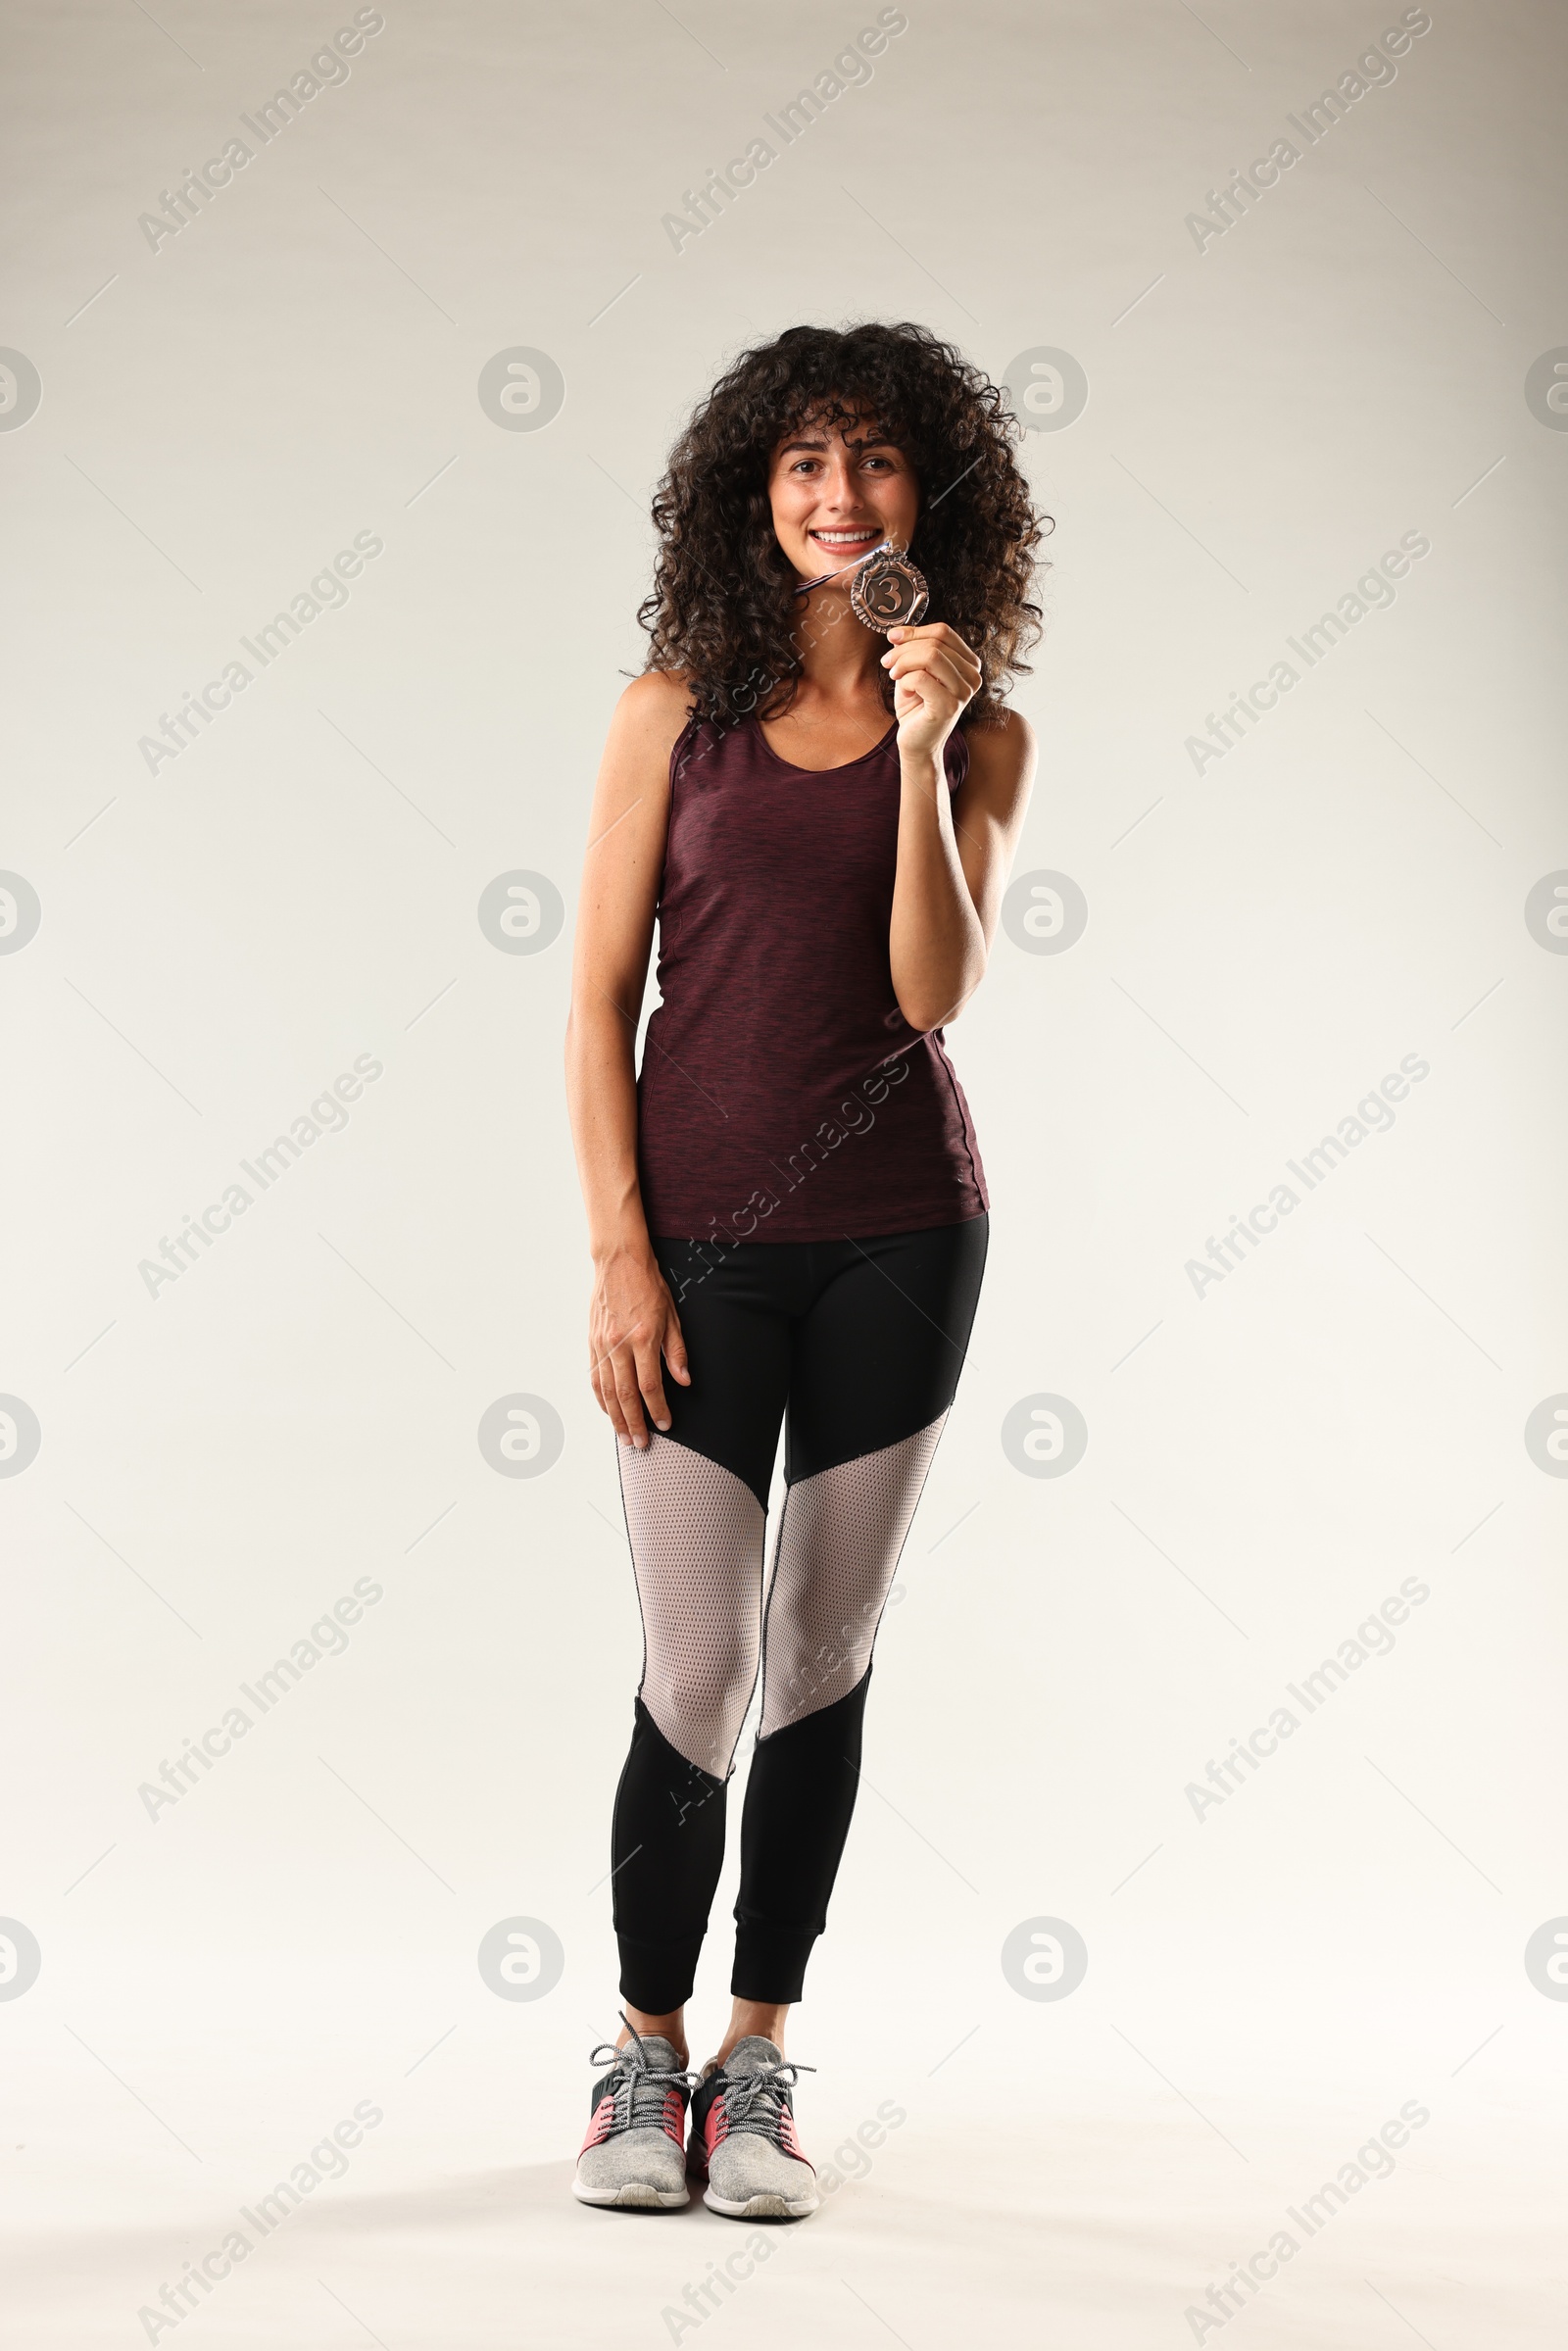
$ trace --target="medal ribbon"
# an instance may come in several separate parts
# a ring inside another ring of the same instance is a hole
[[[845,564],[808,581],[797,583],[794,593],[798,595],[808,593],[816,587],[848,571],[853,571],[876,556],[896,551],[891,549],[890,542],[885,538],[859,557]]]

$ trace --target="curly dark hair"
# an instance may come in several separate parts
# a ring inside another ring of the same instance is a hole
[[[772,449],[808,418],[832,431],[855,417],[871,418],[906,453],[920,485],[921,508],[909,553],[930,582],[932,615],[944,619],[973,648],[982,665],[982,683],[960,722],[997,717],[1010,680],[1030,667],[1021,656],[1040,636],[1040,607],[1027,600],[1049,517],[1037,514],[1013,451],[1022,433],[1004,394],[952,345],[917,323],[865,322],[841,328],[797,326],[742,354],[699,405],[676,443],[651,510],[661,542],[653,589],[637,615],[651,638],[649,670],[681,673],[690,681],[695,713],[724,726],[755,710],[764,717],[782,714],[793,701],[801,665],[796,574],[774,536],[767,487]]]

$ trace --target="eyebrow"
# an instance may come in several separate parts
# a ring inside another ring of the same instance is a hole
[[[863,436],[845,442],[852,451],[862,452],[872,448],[897,446],[886,433],[875,431]],[[818,452],[828,448],[828,437],[814,439],[795,439],[784,444],[779,454],[789,454],[796,451]]]

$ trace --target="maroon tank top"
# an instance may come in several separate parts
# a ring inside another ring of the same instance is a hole
[[[938,1031],[916,1032],[898,1009],[888,949],[902,790],[895,728],[860,759],[821,773],[799,768],[771,751],[755,716],[723,730],[693,718],[671,753],[669,817],[660,901],[659,1005],[649,1020],[639,1083],[639,1172],[649,1230],[655,1238],[795,1242],[908,1231],[967,1220],[990,1206],[970,1111]],[[948,789],[955,792],[968,769],[967,742],[956,728],[945,749]]]

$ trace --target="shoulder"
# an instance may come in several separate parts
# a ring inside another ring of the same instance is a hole
[[[645,755],[661,755],[666,761],[693,715],[691,681],[681,672],[650,670],[630,682],[619,697],[612,720],[612,737]]]
[[[655,833],[667,821],[673,755],[690,721],[690,695],[688,682],[678,675],[650,671],[630,682],[620,694],[611,715],[595,797],[595,838],[613,833],[620,848],[640,842],[643,832]]]
[[[1004,708],[977,719],[965,732],[971,777],[1000,785],[1017,786],[1032,775],[1038,756],[1038,741],[1034,728],[1020,712]]]
[[[970,819],[986,813],[1006,831],[1020,827],[1030,795],[1037,758],[1036,732],[1020,713],[1003,709],[980,718],[965,731],[968,754],[967,769],[956,803]]]

